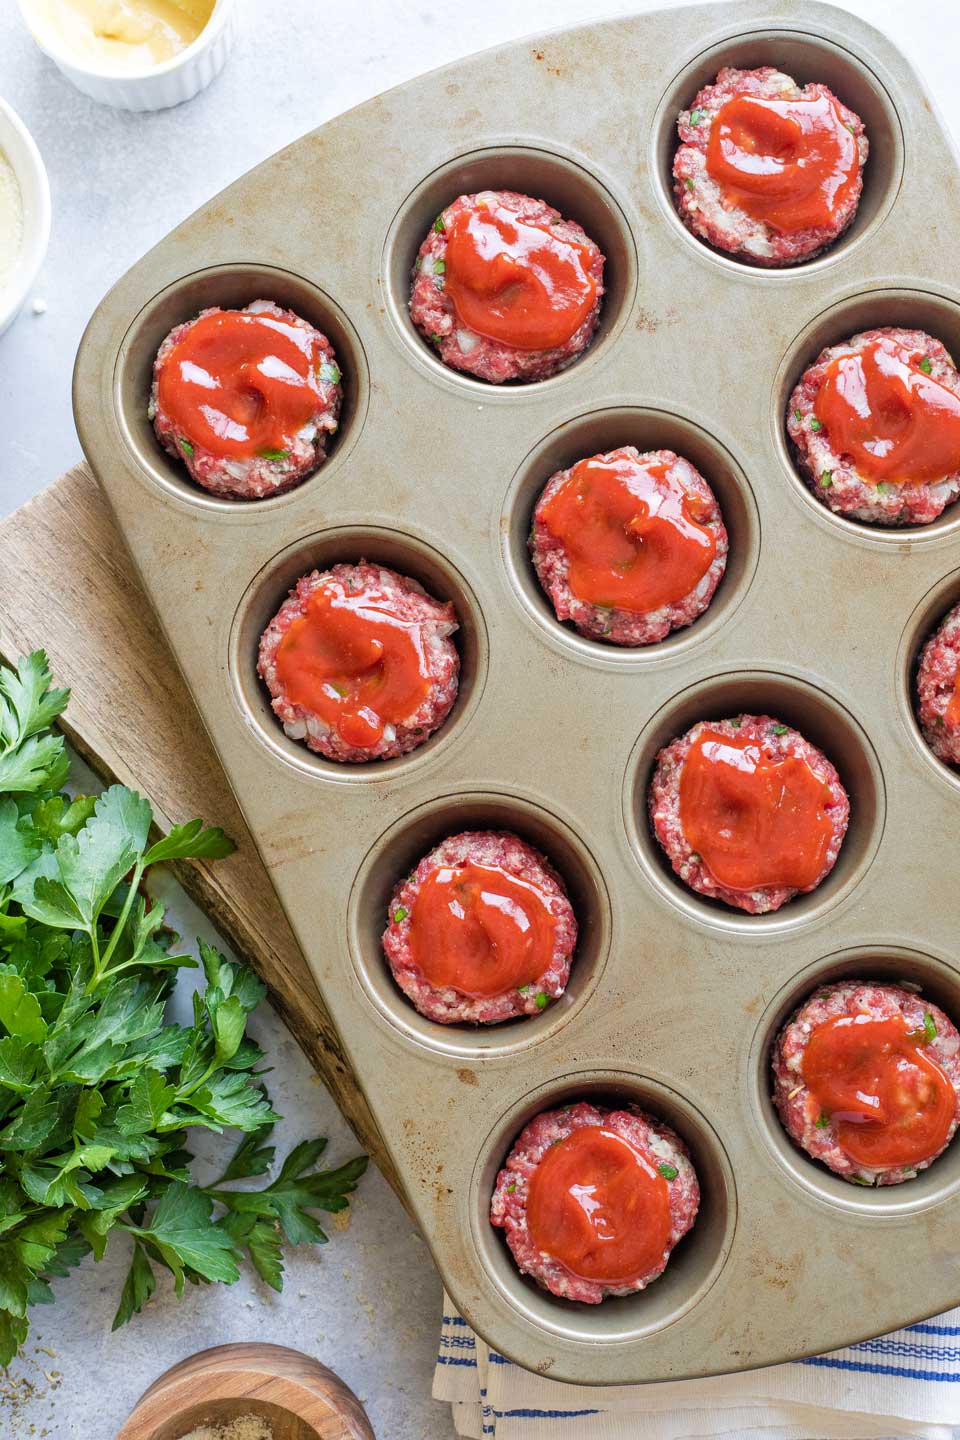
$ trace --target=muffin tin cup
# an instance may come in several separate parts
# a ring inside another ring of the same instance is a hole
[[[919,328],[941,341],[952,356],[960,359],[960,298],[918,287],[878,288],[851,294],[816,316],[792,342],[782,361],[772,387],[770,414],[774,442],[787,480],[817,516],[857,543],[895,547],[955,542],[960,528],[960,501],[948,505],[938,518],[926,525],[891,526],[871,525],[833,512],[815,496],[802,475],[796,451],[785,430],[791,394],[807,368],[814,363],[824,348],[842,343],[855,334],[882,327]]]
[[[156,484],[187,503],[229,515],[240,511],[259,516],[293,499],[302,486],[317,482],[322,472],[325,478],[346,458],[364,422],[369,395],[369,381],[363,348],[354,328],[335,301],[309,280],[273,265],[231,264],[212,266],[181,278],[154,296],[133,321],[120,346],[116,365],[114,399],[116,418],[129,451],[142,473]],[[253,501],[214,496],[194,483],[182,465],[161,446],[146,413],[143,396],[150,393],[154,359],[161,344],[172,329],[208,307],[241,308],[259,299],[272,300],[306,320],[329,339],[341,372],[342,404],[338,430],[327,438],[326,457],[316,471],[279,496]]]
[[[818,274],[852,252],[882,225],[899,192],[904,169],[904,141],[898,110],[883,81],[864,59],[842,42],[793,27],[764,29],[744,29],[699,52],[677,72],[659,102],[652,133],[651,172],[655,178],[655,190],[666,219],[686,242],[695,245],[705,259],[724,268],[784,284]],[[770,269],[721,252],[689,231],[678,216],[672,200],[672,165],[676,144],[676,119],[680,110],[688,107],[699,90],[710,83],[722,68],[752,69],[769,65],[790,75],[801,87],[812,82],[824,83],[864,121],[870,147],[860,202],[852,223],[823,253],[797,266]]]
[[[917,989],[950,1017],[960,1016],[960,974],[950,960],[882,942],[874,946],[863,945],[826,956],[794,976],[772,999],[759,1023],[751,1050],[750,1078],[757,1121],[768,1153],[797,1186],[827,1205],[874,1223],[933,1209],[960,1193],[960,1146],[950,1145],[945,1153],[912,1180],[897,1185],[871,1188],[851,1184],[809,1156],[790,1139],[780,1122],[771,1097],[771,1060],[778,1035],[795,1011],[823,985],[843,981],[871,981]]]
[[[789,389],[820,347],[869,324],[916,323],[960,353],[957,295],[949,248],[930,240],[960,227],[956,159],[915,74],[891,45],[854,15],[815,2],[737,0],[613,20],[513,44],[423,77],[332,121],[250,174],[180,227],[118,283],[89,324],[74,376],[77,425],[336,1025],[454,1304],[500,1354],[557,1379],[597,1385],[669,1380],[779,1362],[845,1345],[960,1303],[953,1253],[960,1208],[957,1146],[896,1193],[866,1194],[805,1159],[778,1127],[764,1088],[770,1041],[787,1010],[824,974],[912,974],[960,1020],[956,901],[945,860],[955,849],[958,778],[926,752],[911,711],[911,671],[924,638],[959,595],[955,510],[926,530],[887,532],[833,518],[798,478],[783,427]],[[690,1146],[703,1188],[703,1212],[662,1275],[641,1294],[593,1307],[557,1301],[520,1276],[487,1216],[494,1178],[517,1134],[536,1111],[580,1096],[634,1100],[676,1128]],[[873,142],[858,219],[824,256],[781,272],[755,269],[710,251],[673,214],[668,171],[675,113],[720,64],[777,63],[801,81],[820,77],[865,118]],[[461,691],[447,722],[415,752],[387,763],[333,765],[284,735],[255,671],[258,636],[302,573],[364,558],[410,575],[458,611]],[[556,621],[526,553],[532,506],[552,472],[624,443],[685,454],[714,488],[731,538],[727,571],[707,611],[658,645],[630,650],[586,640]],[[172,325],[207,305],[239,305],[261,296],[293,307],[330,336],[345,378],[343,422],[324,466],[282,498],[243,504],[204,496],[157,446],[145,416],[152,354]],[[818,889],[763,917],[737,912],[683,888],[649,830],[645,796],[658,751],[694,723],[744,712],[773,714],[826,752],[851,797],[851,821],[837,864]],[[380,946],[392,889],[442,836],[473,827],[513,830],[545,853],[565,880],[581,927],[567,994],[539,1015],[493,1027],[442,1026],[421,1018],[394,984]],[[460,192],[497,187],[532,191],[584,226],[608,256],[601,324],[588,350],[554,378],[498,387],[446,369],[408,321],[407,288],[414,255],[439,210]]]
[[[801,677],[756,670],[711,676],[679,694],[653,717],[639,738],[628,763],[623,792],[623,813],[628,839],[646,878],[664,898],[696,922],[758,938],[812,924],[852,892],[866,873],[880,845],[885,819],[885,788],[878,758],[863,728],[837,700]],[[653,831],[648,812],[649,788],[661,750],[697,722],[734,718],[742,713],[770,716],[796,730],[823,751],[836,768],[850,801],[850,821],[835,865],[814,891],[798,896],[778,910],[754,916],[691,890],[674,872]]]
[[[924,596],[906,623],[899,648],[896,663],[896,679],[900,718],[919,755],[932,766],[940,780],[953,787],[955,794],[960,794],[960,769],[939,758],[925,741],[918,718],[917,677],[920,656],[925,646],[952,609],[960,602],[960,571],[955,571],[945,577]]]
[[[244,719],[268,753],[307,776],[334,783],[377,783],[415,767],[419,769],[446,746],[476,710],[486,677],[488,646],[483,613],[468,582],[451,563],[418,537],[381,526],[338,526],[294,543],[268,562],[254,578],[239,605],[231,632],[228,663],[235,701]],[[458,626],[452,637],[460,658],[459,687],[453,708],[443,725],[408,755],[356,765],[329,760],[287,736],[272,711],[269,692],[257,671],[259,638],[300,578],[314,571],[322,572],[339,563],[356,564],[363,562],[380,565],[415,580],[431,597],[454,604]]]
[[[481,1148],[470,1189],[471,1239],[504,1299],[528,1320],[544,1331],[581,1344],[619,1346],[638,1341],[677,1322],[708,1293],[728,1257],[738,1221],[735,1176],[723,1144],[701,1112],[686,1097],[655,1079],[630,1071],[590,1069],[558,1077],[529,1094],[499,1118]],[[598,1305],[585,1305],[555,1296],[518,1272],[502,1232],[489,1223],[490,1198],[499,1172],[522,1129],[540,1113],[583,1101],[608,1109],[635,1106],[672,1128],[686,1145],[701,1184],[700,1208],[695,1226],[678,1242],[664,1273],[645,1290],[630,1296],[609,1298]]]
[[[545,387],[555,388],[586,363],[595,364],[625,324],[637,289],[638,258],[634,235],[619,202],[583,157],[536,145],[492,144],[453,157],[423,179],[406,198],[390,225],[383,252],[382,271],[388,312],[409,358],[444,387],[458,386],[482,403],[505,396],[513,404],[525,397],[537,397]],[[566,219],[578,222],[605,254],[603,303],[598,327],[583,357],[556,375],[540,380],[497,385],[447,368],[410,320],[408,305],[412,273],[418,250],[439,213],[460,195],[492,189],[508,190],[543,198]]]
[[[610,945],[610,905],[602,875],[585,841],[558,817],[516,795],[465,791],[435,799],[404,816],[375,843],[359,870],[350,897],[348,917],[349,941],[358,978],[378,1013],[403,1034],[435,1052],[476,1061],[492,1056],[511,1056],[551,1036],[590,998],[600,978]],[[569,981],[563,996],[541,1014],[492,1025],[443,1025],[419,1015],[394,982],[381,945],[394,887],[444,838],[465,830],[510,831],[545,855],[562,880],[578,920],[578,934]]]
[[[500,523],[504,564],[518,599],[528,615],[570,655],[589,662],[626,668],[657,666],[684,657],[708,642],[716,627],[732,616],[753,580],[760,548],[760,522],[754,493],[745,473],[727,447],[686,417],[650,408],[618,406],[574,416],[552,432],[525,458],[508,491]],[[712,488],[728,533],[729,548],[725,572],[706,610],[689,625],[675,630],[656,645],[617,646],[579,634],[571,623],[558,621],[551,601],[536,576],[528,545],[536,505],[550,477],[583,458],[629,445],[642,452],[669,448],[690,461]]]

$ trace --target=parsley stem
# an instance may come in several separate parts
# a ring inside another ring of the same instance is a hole
[[[87,932],[91,942],[91,950],[93,962],[93,970],[84,992],[90,995],[99,983],[101,964],[96,919]]]
[[[178,1087],[173,1103],[175,1104],[188,1099],[199,1089],[203,1086],[210,1077],[220,1066],[215,1054],[213,1059],[206,1069],[197,1080],[186,1086]]]
[[[95,964],[93,975],[87,989],[87,993],[91,993],[104,977],[112,954],[125,929],[136,897],[139,891],[139,886],[144,870],[143,858],[136,864],[123,906],[102,957],[98,957],[96,941],[94,937]]]

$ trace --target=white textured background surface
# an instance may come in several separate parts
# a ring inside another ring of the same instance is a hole
[[[0,515],[30,497],[80,456],[69,403],[73,356],[89,313],[113,282],[167,231],[218,190],[298,135],[392,85],[477,49],[543,29],[648,7],[602,0],[417,0],[335,5],[326,0],[242,0],[242,38],[223,75],[190,105],[152,116],[104,110],[73,90],[35,48],[21,25],[14,0],[0,0],[0,92],[28,122],[48,166],[54,199],[50,253],[34,292],[49,308],[39,317],[27,308],[0,342]],[[379,1174],[363,1181],[352,1224],[323,1250],[291,1256],[282,1298],[246,1279],[231,1290],[214,1287],[191,1291],[179,1306],[166,1293],[126,1329],[111,1336],[109,1327],[125,1269],[122,1247],[59,1285],[58,1305],[38,1313],[25,1360],[13,1371],[12,1395],[0,1384],[1,1439],[109,1440],[144,1387],[165,1367],[192,1350],[229,1340],[260,1339],[290,1343],[314,1352],[340,1372],[365,1400],[380,1440],[446,1440],[452,1433],[448,1411],[428,1398],[441,1291],[426,1252]],[[911,57],[954,126],[960,12],[950,0],[857,0],[847,6],[886,30]],[[281,1148],[318,1133],[330,1134],[334,1161],[353,1153],[351,1138],[326,1092],[313,1080],[294,1042],[266,1009],[251,1027],[275,1066],[270,1084],[276,1106],[288,1118],[278,1132]],[[174,922],[187,935],[213,933],[192,906],[171,887]]]

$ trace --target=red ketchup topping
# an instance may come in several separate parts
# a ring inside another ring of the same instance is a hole
[[[869,482],[909,483],[939,480],[960,469],[960,397],[919,368],[921,359],[889,337],[880,337],[858,350],[836,356],[830,363],[814,402],[814,414],[828,430],[832,450],[851,458],[858,473]]]
[[[959,661],[953,688],[944,717],[946,724],[952,727],[960,727],[960,663]]]
[[[382,738],[385,726],[407,720],[428,695],[430,678],[418,624],[398,619],[391,611],[389,599],[373,586],[355,592],[346,590],[340,581],[329,579],[312,591],[306,603],[306,613],[293,621],[278,644],[275,671],[288,700],[307,709],[333,728],[348,745],[370,748]]]
[[[499,204],[480,205],[476,208],[459,208],[446,226],[445,285],[460,323],[477,334],[521,350],[541,351],[562,345],[577,331],[596,303],[598,284],[589,270],[590,252],[586,245],[558,236],[549,225],[522,220],[515,212]]]
[[[706,169],[733,205],[784,234],[829,225],[848,199],[857,181],[859,160],[856,138],[846,127],[834,101],[827,95],[813,99],[773,100],[742,93],[730,98],[714,117],[707,144]]]
[[[161,366],[158,381],[158,403],[181,437],[217,456],[239,458],[277,458],[318,409],[318,370],[325,357],[315,335],[269,314],[223,311],[198,318],[174,345]]]
[[[925,1031],[910,1032],[901,1014],[883,1020],[863,1015],[835,1017],[814,1028],[802,1058],[803,1081],[824,1113],[834,1120],[840,1145],[853,1162],[873,1168],[914,1165],[933,1156],[945,1145],[955,1113],[957,1095],[942,1068],[924,1052]]]
[[[538,886],[515,876],[499,866],[465,862],[454,867],[439,867],[426,877],[411,907],[410,940],[414,963],[429,983],[438,988],[453,988],[472,998],[486,998],[534,982],[548,970],[553,956],[556,925],[545,894]]]
[[[563,544],[568,560],[568,584],[577,598],[596,605],[646,613],[683,598],[693,590],[710,567],[717,550],[713,530],[701,523],[710,509],[698,495],[687,494],[677,480],[670,478],[670,464],[639,462],[621,449],[607,457],[597,456],[579,461],[538,512],[550,533]]]
[[[671,1231],[668,1184],[644,1155],[624,1137],[599,1125],[582,1126],[549,1148],[532,1175],[525,1214],[533,1244],[564,1266],[570,1273],[587,1281],[626,1286],[644,1277],[661,1264]]]
[[[831,797],[830,788],[797,756],[769,757],[757,741],[703,729],[691,748],[681,770],[678,809],[683,833],[692,850],[698,852],[715,881],[731,889],[746,891],[762,887],[785,886],[801,890],[814,887],[821,875],[833,829],[825,809]]]

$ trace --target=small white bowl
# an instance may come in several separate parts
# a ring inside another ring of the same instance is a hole
[[[130,111],[153,111],[171,107],[191,99],[217,76],[226,62],[238,30],[238,16],[235,0],[217,0],[207,24],[192,44],[168,61],[137,72],[121,72],[86,65],[62,46],[56,33],[38,17],[30,0],[19,0],[21,15],[39,47],[74,86],[97,102]]]
[[[0,99],[0,146],[12,168],[20,189],[22,204],[22,236],[19,254],[6,280],[0,280],[0,334],[8,328],[22,307],[42,265],[48,247],[51,217],[50,189],[46,170],[37,145],[19,116],[4,100]]]

